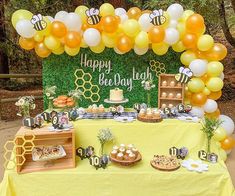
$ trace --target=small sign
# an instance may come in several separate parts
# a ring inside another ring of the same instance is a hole
[[[96,170],[100,168],[106,169],[104,168],[106,168],[109,161],[109,159],[107,155],[103,155],[100,157],[99,157],[95,155],[93,156],[91,156],[89,160],[90,161],[90,165],[94,166],[96,169]]]
[[[169,149],[169,153],[171,156],[175,156],[179,159],[183,159],[181,160],[185,159],[185,158],[188,154],[188,149],[185,147],[183,147],[179,149],[175,147],[173,147]]]
[[[208,161],[212,163],[217,163],[218,159],[218,155],[217,155],[214,153],[207,153],[206,151],[202,150],[201,149],[198,153],[198,157],[202,160],[204,161]]]
[[[47,121],[45,122],[49,123],[51,118],[50,119],[50,114],[48,112],[44,112],[40,115],[43,117],[44,121]]]
[[[28,127],[32,129],[39,128],[41,128],[43,123],[43,118],[40,116],[36,116],[35,118],[29,117],[24,118],[23,121],[23,126]]]
[[[82,160],[88,158],[90,158],[94,153],[94,148],[95,147],[89,146],[85,149],[81,147],[77,148],[76,151],[76,155],[80,157],[81,159]]]

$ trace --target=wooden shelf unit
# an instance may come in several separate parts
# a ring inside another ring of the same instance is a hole
[[[162,104],[166,104],[168,108],[169,104],[173,104],[175,106],[181,103],[184,103],[184,88],[185,88],[184,84],[180,84],[180,86],[177,86],[178,82],[175,79],[175,74],[160,74],[159,78],[158,87],[158,108],[161,108]],[[161,97],[161,96],[163,92],[166,92],[167,94],[172,93],[174,94],[174,98],[170,98],[166,97],[165,98]],[[175,82],[175,86],[173,87],[170,86],[170,82],[173,81]],[[162,83],[163,81],[167,81],[167,86],[162,86]],[[181,93],[181,98],[176,98],[176,95],[177,93]]]
[[[60,169],[75,168],[75,133],[73,128],[69,131],[57,132],[49,132],[48,127],[44,127],[40,129],[35,129],[31,131],[29,128],[21,127],[19,131],[17,132],[16,137],[16,145],[17,143],[16,152],[16,163],[21,163],[23,159],[22,156],[26,159],[22,166],[17,164],[16,168],[18,173],[28,173],[32,172],[50,170]],[[46,165],[45,166],[46,162],[36,162],[32,160],[32,143],[28,142],[25,142],[20,138],[25,135],[26,140],[32,138],[29,133],[33,133],[34,137],[33,142],[35,146],[47,146],[62,145],[67,155],[61,159],[53,160],[51,165]],[[24,149],[28,149],[25,154]]]

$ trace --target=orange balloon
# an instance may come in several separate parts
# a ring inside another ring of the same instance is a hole
[[[193,94],[192,95],[190,101],[192,105],[199,106],[201,106],[205,104],[207,100],[207,96],[205,94],[201,93],[195,93]]]
[[[222,91],[218,91],[216,92],[211,92],[209,96],[208,94],[208,98],[210,99],[217,100],[222,96]]]
[[[101,20],[101,24],[103,31],[104,31],[108,33],[113,33],[118,29],[118,25],[119,25],[118,21],[115,16],[104,16],[104,18],[103,16]]]
[[[196,35],[191,33],[188,33],[184,35],[182,41],[185,47],[189,49],[190,48],[196,48],[197,46],[197,37]]]
[[[84,31],[89,28],[89,25],[87,23],[83,23],[82,26],[82,30]]]
[[[163,41],[165,36],[165,31],[163,27],[157,26],[153,26],[148,33],[149,38],[152,43],[159,43]]]
[[[227,150],[228,150],[232,149],[235,145],[235,139],[231,136],[227,136],[222,142],[221,140],[221,145],[222,149]]]
[[[205,115],[207,118],[214,119],[218,119],[220,115],[221,114],[219,109],[218,108],[215,112],[211,113],[205,113]]]
[[[26,38],[20,37],[19,42],[19,43],[21,47],[22,48],[26,50],[30,50],[34,48],[35,46],[35,42],[33,38],[28,39]]]
[[[121,22],[121,18],[119,16],[115,16],[115,17],[118,22],[119,25]]]
[[[54,21],[53,23],[52,21],[51,28],[51,34],[55,36],[56,37],[61,38],[65,36],[67,32],[67,29],[65,25],[63,25],[65,24],[59,21]]]
[[[127,36],[123,34],[124,35],[119,36],[117,40],[117,47],[120,51],[124,53],[129,52],[132,48],[133,44],[131,38],[130,38]]]
[[[209,80],[207,79],[209,79],[207,74],[205,74],[199,78],[205,83]]]
[[[130,19],[134,19],[138,20],[142,12],[141,11],[138,7],[133,7],[129,9],[127,13],[127,14],[129,18]]]
[[[42,58],[44,58],[48,57],[51,53],[51,52],[42,41],[41,43],[37,43],[35,46],[35,51],[38,56]]]
[[[224,45],[219,43],[215,43],[213,47],[208,51],[206,53],[207,58],[212,61],[218,61],[222,60],[226,57],[227,53],[227,49]]]
[[[72,31],[70,31],[70,33],[69,31],[65,37],[65,43],[68,47],[73,48],[79,47],[81,42],[81,36],[78,32]]]
[[[195,33],[199,33],[203,31],[205,24],[204,26],[204,21],[203,17],[199,14],[192,14],[191,17],[190,15],[186,21],[186,28],[188,32]]]

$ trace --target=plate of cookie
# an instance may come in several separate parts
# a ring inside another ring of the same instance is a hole
[[[153,160],[150,163],[153,168],[163,171],[174,171],[180,168],[181,166],[181,165],[178,159],[176,158],[178,157],[172,156],[158,155],[154,155],[154,156]]]
[[[127,145],[123,144],[120,144],[120,146],[114,146],[112,151],[111,152],[109,157],[111,161],[111,162],[116,163],[123,166],[129,166],[133,165],[142,160],[142,157],[140,153],[136,147],[132,144]]]

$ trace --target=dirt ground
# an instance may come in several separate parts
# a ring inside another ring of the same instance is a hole
[[[2,180],[4,172],[3,163],[4,163],[3,158],[3,146],[7,140],[12,139],[17,131],[21,125],[21,120],[10,121],[6,121],[0,120],[0,165],[0,181]],[[221,113],[230,116],[234,121],[235,119],[235,109],[234,111],[235,105],[235,100],[231,100],[233,101],[230,101],[219,103],[219,108],[221,109]],[[235,185],[235,166],[234,168],[235,162],[235,149],[234,149],[227,159],[226,164],[230,173],[231,177],[233,181],[234,187]]]

